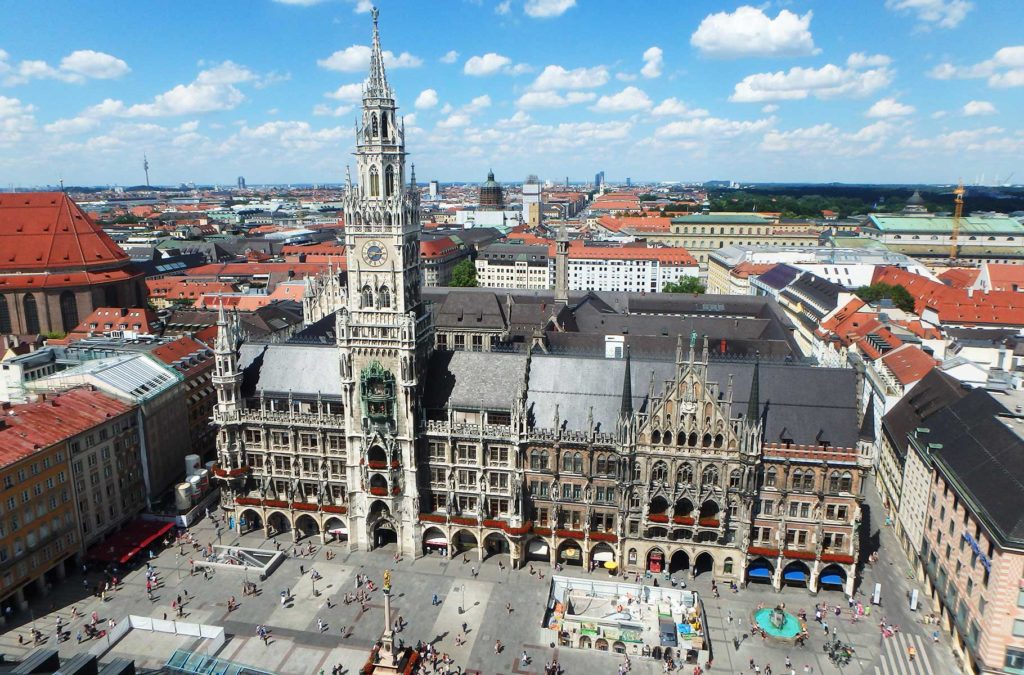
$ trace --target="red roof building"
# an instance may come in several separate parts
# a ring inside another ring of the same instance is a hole
[[[923,378],[936,365],[936,361],[915,345],[906,344],[889,352],[880,358],[886,370],[906,389]]]
[[[155,312],[147,308],[114,308],[102,307],[96,309],[62,340],[51,340],[48,344],[60,343],[65,344],[96,335],[102,335],[114,331],[150,335],[158,333],[158,320]]]
[[[146,298],[141,272],[135,270],[123,250],[64,192],[0,194],[0,334],[68,333],[80,323],[80,317],[89,314],[98,306],[135,306],[143,304]]]
[[[902,285],[915,299],[915,313],[919,314],[925,322],[935,326],[1003,326],[1024,327],[1024,294],[1011,291],[990,291],[986,292],[951,287],[900,268],[890,267],[880,267],[875,270],[871,283],[883,282],[893,285]]]

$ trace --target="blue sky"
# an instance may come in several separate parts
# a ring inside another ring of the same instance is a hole
[[[551,180],[584,180],[603,168],[610,180],[686,180],[904,182],[1002,181],[1024,182],[1024,40],[1019,33],[1024,6],[1019,0],[931,0],[783,1],[755,5],[691,0],[624,3],[618,0],[380,0],[381,35],[389,57],[388,75],[406,119],[408,150],[421,180],[481,180],[491,166],[500,180],[520,180],[530,172]],[[52,184],[136,184],[142,182],[141,157],[148,154],[153,183],[230,182],[244,174],[250,183],[341,182],[353,143],[353,125],[372,27],[366,0],[266,0],[105,3],[0,1],[0,186]]]

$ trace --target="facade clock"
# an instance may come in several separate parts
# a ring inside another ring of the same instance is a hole
[[[364,245],[362,249],[362,259],[368,265],[375,267],[379,266],[385,263],[388,257],[385,245],[376,240],[371,240]]]

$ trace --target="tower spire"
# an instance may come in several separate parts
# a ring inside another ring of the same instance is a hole
[[[627,419],[632,415],[633,409],[633,404],[631,380],[631,359],[629,346],[627,345],[626,349],[624,375],[623,374],[622,395],[620,409],[620,418]]]
[[[379,10],[374,6],[371,11],[373,22],[373,30],[372,47],[369,77],[364,92],[364,98],[392,98],[392,94],[386,79],[384,61],[380,44],[378,22]]]
[[[873,391],[870,395],[861,423],[859,431],[859,439],[866,442],[873,443],[875,439],[874,400]]]
[[[565,220],[562,220],[559,225],[558,233],[556,243],[556,274],[555,295],[554,300],[556,304],[568,305],[568,262],[569,240]],[[493,180],[493,173],[489,175],[488,181]]]
[[[753,372],[750,394],[748,398],[748,403],[746,417],[746,423],[753,425],[757,424],[760,416],[759,391],[759,363],[756,359]]]

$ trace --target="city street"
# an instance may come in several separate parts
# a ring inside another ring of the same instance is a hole
[[[606,653],[551,647],[555,635],[539,627],[549,584],[523,570],[500,569],[494,557],[478,568],[474,558],[447,560],[435,555],[393,564],[393,550],[345,553],[338,549],[333,560],[327,561],[321,548],[311,557],[291,557],[262,584],[259,597],[243,596],[244,571],[217,570],[210,580],[188,574],[188,550],[182,558],[172,546],[154,560],[164,583],[151,603],[146,596],[144,567],[127,575],[120,590],[110,594],[105,604],[92,597],[83,599],[81,578],[74,575],[33,606],[34,619],[8,629],[0,639],[0,650],[17,658],[31,650],[17,641],[20,635],[27,640],[33,625],[52,641],[57,615],[70,622],[71,639],[59,646],[63,657],[90,646],[88,639],[79,646],[75,638],[85,619],[70,620],[72,605],[87,617],[96,610],[102,622],[131,613],[158,618],[174,618],[171,603],[180,593],[185,600],[184,621],[224,626],[229,637],[218,657],[279,673],[317,673],[341,663],[347,673],[357,672],[383,627],[383,603],[379,591],[373,592],[365,613],[358,603],[344,604],[344,595],[357,591],[356,574],[366,575],[380,588],[382,569],[393,568],[393,618],[401,617],[406,627],[395,636],[413,645],[419,640],[430,642],[470,673],[539,673],[545,663],[557,658],[568,673],[615,673],[621,658]],[[867,570],[857,598],[867,603],[875,582],[882,583],[882,604],[860,623],[852,623],[846,611],[838,622],[829,621],[840,639],[854,646],[857,660],[841,670],[831,665],[822,650],[826,635],[812,621],[806,649],[786,649],[749,636],[749,615],[759,602],[769,606],[785,601],[788,610],[808,609],[812,615],[815,600],[846,608],[846,598],[837,592],[823,592],[815,598],[795,587],[776,594],[768,585],[753,584],[735,594],[724,588],[721,599],[712,597],[709,575],[700,576],[690,584],[703,595],[715,654],[711,672],[747,673],[750,660],[783,674],[787,655],[798,673],[807,665],[816,673],[875,673],[912,675],[956,673],[947,643],[932,644],[931,629],[907,609],[908,567],[890,531],[882,531],[880,562]],[[112,652],[134,658],[140,668],[160,668],[175,648],[193,649],[194,638],[132,631]],[[661,663],[634,657],[632,673],[661,673]],[[214,528],[206,519],[192,529],[199,543],[215,540]],[[881,639],[878,622],[883,617],[901,629],[894,638]],[[274,548],[254,533],[239,543]],[[270,638],[265,645],[254,630],[259,623],[270,628]],[[880,513],[873,490],[864,513]],[[519,658],[524,649],[532,660],[529,668],[519,668]],[[919,657],[908,663],[907,647],[915,645]],[[463,644],[455,644],[464,621],[468,627]],[[562,574],[584,576],[582,569],[569,566]],[[226,602],[233,595],[240,607],[229,613]],[[500,638],[505,648],[495,655],[494,644]],[[314,583],[309,569],[315,568],[322,578]],[[282,605],[281,592],[290,591],[290,599]],[[439,605],[432,606],[433,593],[439,595]],[[318,618],[325,623],[323,632],[318,631]],[[100,578],[90,574],[90,585]]]

